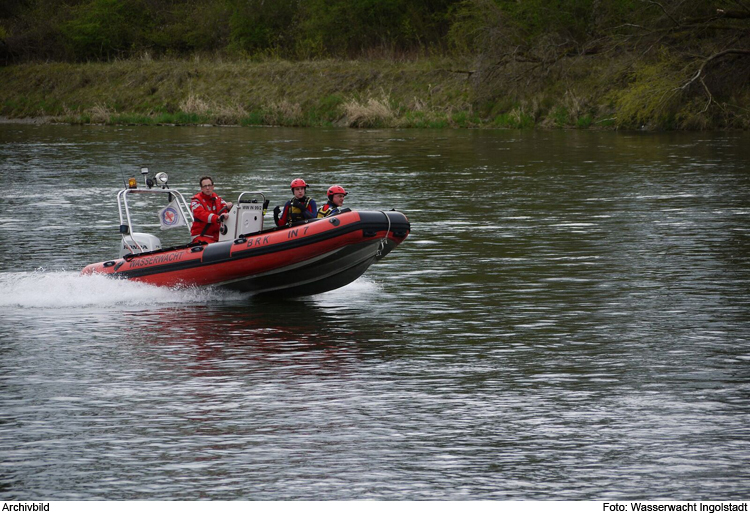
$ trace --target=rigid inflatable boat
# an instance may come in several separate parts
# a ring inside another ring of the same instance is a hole
[[[186,226],[188,239],[192,216],[189,206],[181,193],[168,187],[166,173],[158,173],[155,179],[149,178],[147,169],[142,169],[147,186],[139,189],[134,178],[117,195],[122,240],[119,258],[86,266],[82,271],[82,275],[101,274],[167,287],[216,286],[242,292],[305,296],[333,290],[352,282],[401,243],[410,233],[410,224],[405,214],[395,211],[355,211],[346,209],[337,215],[322,219],[315,219],[290,227],[264,229],[263,220],[268,203],[260,192],[242,192],[221,228],[219,241],[211,244],[191,243],[162,249],[160,239],[152,234],[134,231],[128,199],[162,196],[162,206],[159,216],[162,227]],[[166,195],[167,207],[162,207]]]

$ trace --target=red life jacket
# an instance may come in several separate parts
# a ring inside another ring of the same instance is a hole
[[[194,241],[199,237],[207,242],[218,242],[220,225],[218,221],[218,212],[227,205],[224,200],[214,193],[209,197],[201,191],[192,197],[191,204],[191,208],[194,221],[191,228],[191,235]]]

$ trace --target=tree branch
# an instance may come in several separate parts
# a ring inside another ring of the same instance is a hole
[[[659,3],[652,0],[648,0],[647,3],[658,6],[664,13],[676,26],[680,26],[681,24],[668,12],[664,6]]]
[[[706,81],[702,78],[701,77],[700,81],[704,88],[708,96],[708,101],[705,106],[701,113],[705,113],[707,111],[711,104],[713,100],[713,96],[705,82]]]
[[[683,90],[687,88],[694,82],[701,77],[707,65],[719,58],[726,55],[733,54],[750,55],[750,49],[727,49],[716,53],[704,60],[695,74],[691,79],[680,88]]]
[[[712,94],[705,82],[703,73],[709,64],[723,56],[733,54],[750,55],[750,49],[726,49],[712,55],[704,60],[693,77],[682,86],[676,90],[684,90],[697,80],[699,80],[708,98],[706,105],[700,113],[704,113],[707,111],[714,99]]]

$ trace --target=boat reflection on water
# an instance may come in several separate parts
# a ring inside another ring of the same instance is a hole
[[[191,371],[194,376],[235,376],[244,371],[256,373],[263,370],[289,369],[307,374],[344,369],[348,363],[362,357],[366,352],[359,347],[354,331],[341,326],[341,321],[311,301],[256,300],[246,305],[161,307],[151,310],[123,313],[124,323],[132,331],[125,335],[126,347],[148,364],[158,360],[168,366],[178,365]]]

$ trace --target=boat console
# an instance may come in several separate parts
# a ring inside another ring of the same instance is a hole
[[[242,235],[251,235],[263,231],[263,218],[266,212],[269,202],[261,192],[242,192],[237,201],[229,213],[227,218],[221,227],[220,232],[219,241],[233,240]]]

